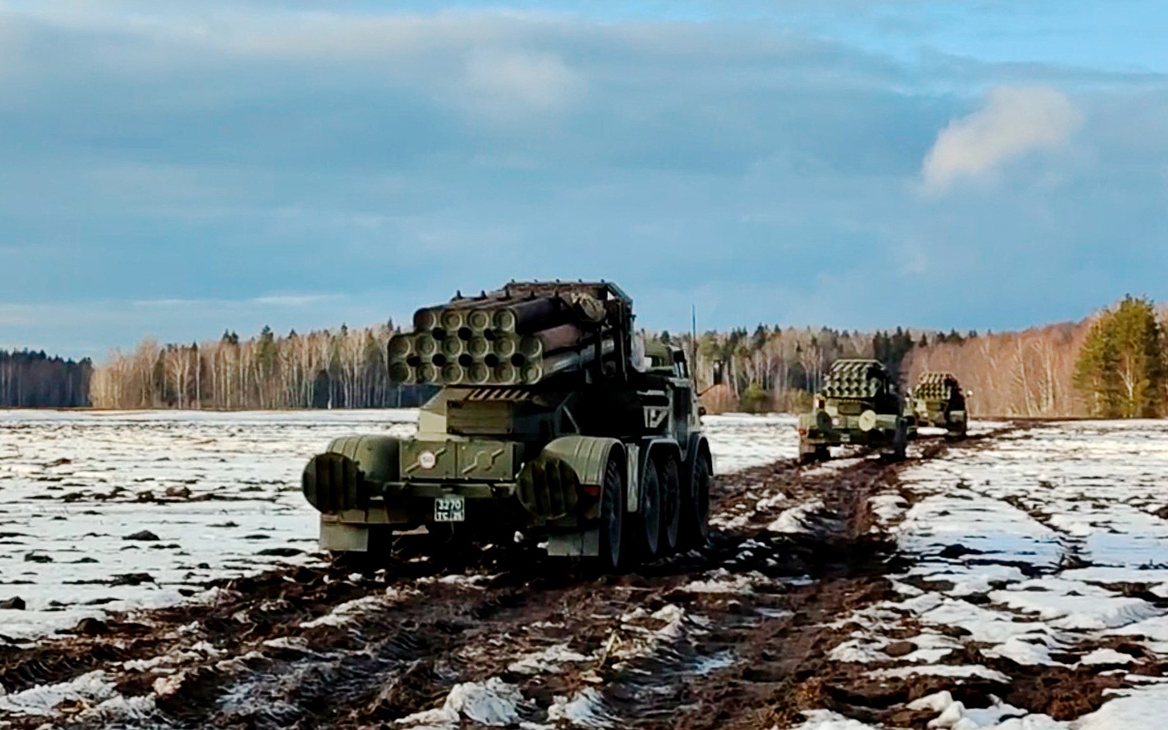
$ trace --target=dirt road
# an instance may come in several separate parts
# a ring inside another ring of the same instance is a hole
[[[710,546],[618,576],[593,576],[578,565],[545,559],[533,546],[490,546],[468,560],[428,558],[419,538],[400,540],[396,554],[381,569],[361,571],[350,565],[277,571],[216,585],[195,604],[145,613],[120,622],[84,621],[68,636],[31,645],[0,642],[0,686],[22,703],[0,725],[34,729],[49,719],[59,726],[192,728],[525,727],[765,728],[798,725],[801,710],[826,708],[863,720],[911,723],[921,717],[895,707],[930,691],[930,682],[891,689],[827,658],[851,633],[836,620],[891,597],[900,559],[872,516],[868,496],[894,488],[903,465],[859,458],[807,468],[785,461],[719,478]],[[907,465],[949,449],[978,449],[981,439],[955,444],[933,441],[919,443]],[[971,696],[994,688],[967,684]]]

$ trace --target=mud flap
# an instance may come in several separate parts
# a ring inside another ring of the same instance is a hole
[[[566,533],[557,533],[549,536],[547,550],[548,556],[577,557],[594,557],[600,554],[599,548],[600,540],[598,528]]]
[[[347,524],[322,520],[319,544],[322,550],[337,552],[367,552],[369,548],[370,529],[365,526]]]

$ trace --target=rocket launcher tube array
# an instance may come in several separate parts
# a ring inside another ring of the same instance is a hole
[[[577,307],[552,296],[516,301],[487,296],[473,299],[458,299],[446,306],[419,309],[415,314],[415,334],[397,334],[388,345],[390,380],[396,382],[409,383],[499,385],[533,384],[558,373],[578,369],[595,358],[595,340],[586,341],[579,326],[564,320],[578,316]],[[603,356],[615,351],[615,343],[608,338],[602,345]],[[597,301],[591,303],[602,309],[603,305]]]

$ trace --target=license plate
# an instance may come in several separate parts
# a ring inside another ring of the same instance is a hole
[[[849,443],[851,440],[851,435],[847,433],[843,433],[840,437],[842,443]]]
[[[434,518],[435,522],[460,522],[465,521],[465,499],[461,496],[447,496],[435,498]]]

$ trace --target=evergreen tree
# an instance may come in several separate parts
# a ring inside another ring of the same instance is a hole
[[[1113,418],[1119,415],[1119,388],[1116,350],[1110,329],[1110,313],[1104,313],[1092,326],[1077,359],[1074,382],[1088,402],[1088,408],[1092,415],[1107,418]]]
[[[1128,418],[1153,417],[1159,414],[1164,400],[1164,362],[1163,335],[1151,301],[1128,295],[1115,309],[1104,312],[1091,327],[1076,364],[1075,384],[1086,398],[1093,415],[1111,418],[1117,417]]]
[[[1152,303],[1146,299],[1137,299],[1128,295],[1120,304],[1114,315],[1113,323],[1115,344],[1118,357],[1117,365],[1121,390],[1121,416],[1129,418],[1145,418],[1158,416],[1162,401],[1164,379],[1162,333]]]

